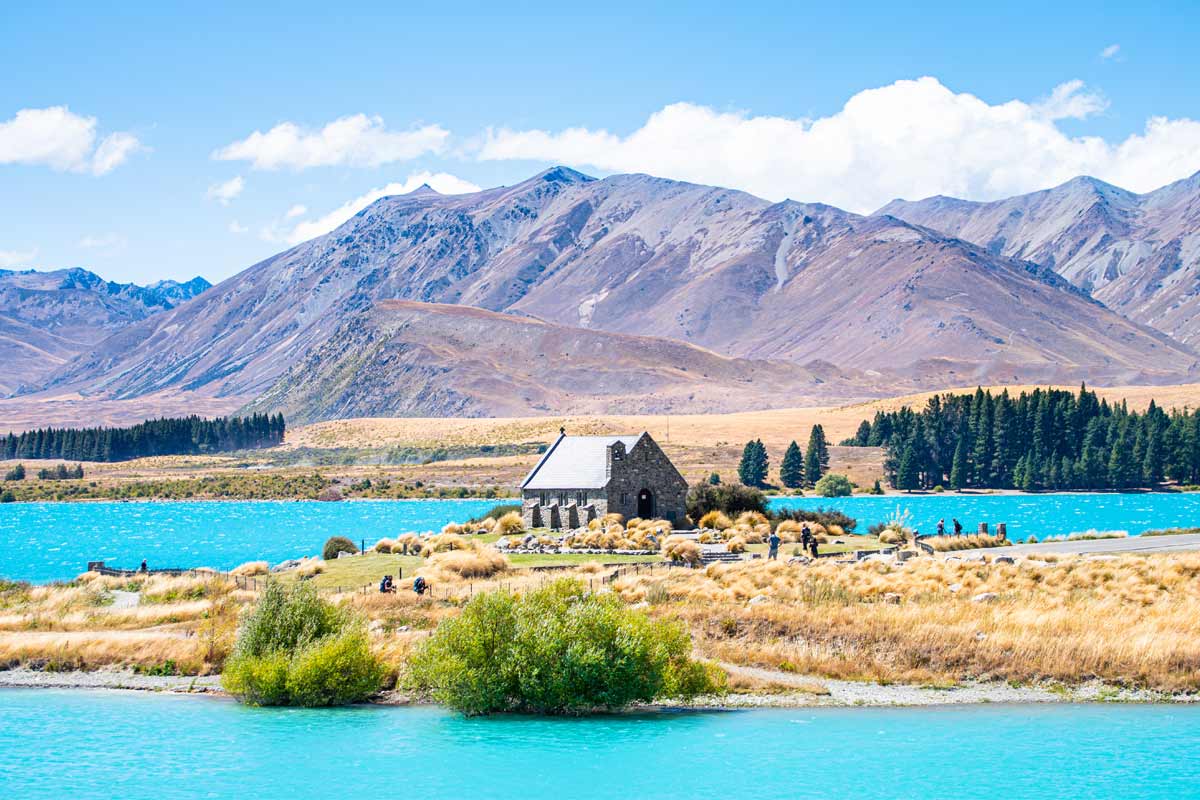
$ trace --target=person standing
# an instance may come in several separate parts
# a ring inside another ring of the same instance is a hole
[[[777,559],[778,555],[778,550],[781,540],[778,534],[773,529],[767,542],[769,543],[768,559]]]
[[[952,518],[953,525],[954,529],[954,534],[959,537],[962,533],[962,525],[956,518]]]
[[[937,536],[945,536],[945,527],[944,518],[938,520],[937,527]]]

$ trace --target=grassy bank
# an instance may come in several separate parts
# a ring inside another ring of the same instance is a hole
[[[612,569],[591,560],[556,574],[528,569],[517,556],[488,577],[468,579],[420,557],[378,554],[330,561],[311,583],[337,602],[352,607],[368,620],[372,645],[393,671],[400,672],[408,654],[442,620],[457,615],[469,598],[498,585],[518,592],[540,587],[560,574],[577,575],[592,591],[611,587],[627,605],[645,604],[652,616],[684,620],[700,656],[729,664],[821,678],[947,686],[974,679],[1024,684],[1051,681],[1074,686],[1091,680],[1166,691],[1200,691],[1200,554],[1167,554],[1103,559],[1049,556],[1006,564],[916,559],[903,564],[819,562],[809,565],[758,560],[703,569],[661,568],[625,574],[608,584]],[[229,651],[239,612],[257,596],[220,577],[141,577],[128,580],[87,576],[65,585],[0,584],[0,665],[56,670],[130,666],[154,674],[218,672]],[[418,570],[433,580],[434,596],[417,597],[408,580]],[[371,588],[382,574],[400,574],[398,593],[381,595]],[[530,556],[530,563],[549,564],[563,556]],[[129,608],[126,592],[137,593],[140,604]]]

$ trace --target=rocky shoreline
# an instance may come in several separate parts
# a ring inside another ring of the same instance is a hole
[[[662,702],[634,708],[644,710],[733,710],[761,708],[840,707],[923,707],[949,705],[1118,702],[1191,704],[1200,702],[1200,694],[1172,693],[1113,686],[1097,682],[1090,682],[1071,687],[1057,685],[1019,686],[995,682],[970,682],[948,687],[923,686],[908,684],[882,684],[787,675],[794,686],[776,691],[732,692],[722,696],[701,696],[687,702]],[[50,672],[21,668],[0,671],[0,688],[110,690],[137,691],[224,696],[219,675],[197,676],[158,676],[137,674],[128,670],[110,670]],[[424,704],[423,700],[405,692],[393,691],[382,694],[374,703],[394,706]],[[767,670],[739,669],[768,674],[773,679],[782,674]]]

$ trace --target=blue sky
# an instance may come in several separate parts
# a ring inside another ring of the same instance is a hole
[[[352,13],[295,1],[245,10],[238,4],[6,4],[0,11],[0,75],[0,120],[0,267],[83,266],[113,280],[222,279],[336,222],[380,192],[408,188],[425,178],[448,192],[516,182],[553,163],[567,163],[596,175],[633,170],[740,188],[773,199],[824,201],[866,213],[892,197],[946,193],[985,199],[1042,188],[1084,171],[1141,192],[1200,171],[1200,58],[1195,47],[1200,13],[1193,4],[1016,4],[983,12],[960,4],[857,3],[849,15],[826,3],[592,4],[582,13],[547,4],[354,3]]]

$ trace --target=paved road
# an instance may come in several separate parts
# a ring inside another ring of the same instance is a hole
[[[1133,537],[1109,539],[1042,542],[1035,544],[1019,544],[1001,548],[992,548],[947,552],[946,556],[985,553],[993,555],[1008,554],[1034,555],[1040,553],[1077,554],[1102,554],[1147,553],[1186,551],[1200,551],[1200,534],[1183,534],[1178,535],[1151,537]]]

